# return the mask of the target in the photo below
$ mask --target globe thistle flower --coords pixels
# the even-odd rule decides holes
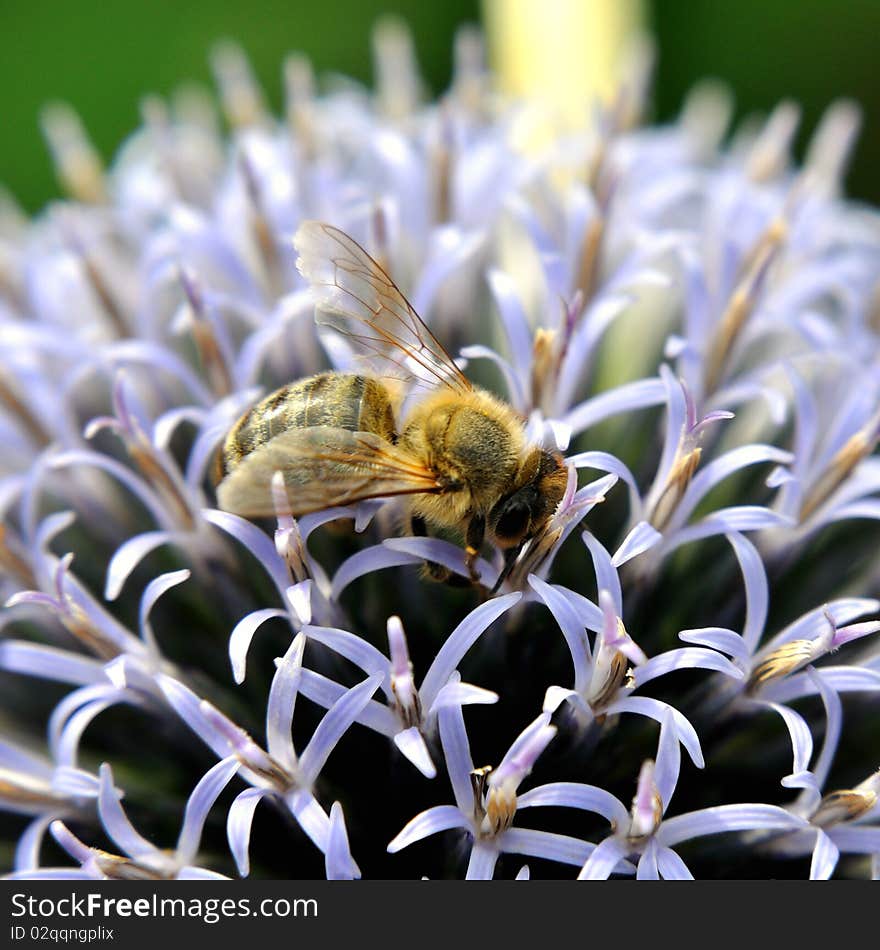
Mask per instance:
[[[860,119],[854,103],[832,104],[798,167],[791,153],[799,115],[791,102],[728,136],[730,101],[717,87],[697,87],[673,123],[643,127],[650,57],[633,60],[617,95],[566,129],[539,105],[498,94],[473,29],[458,38],[453,83],[437,102],[426,104],[411,41],[401,25],[384,24],[375,34],[376,88],[322,81],[299,54],[283,63],[284,115],[274,117],[241,49],[227,43],[212,56],[216,95],[190,89],[141,103],[141,122],[106,168],[70,106],[47,107],[42,123],[65,197],[29,220],[5,193],[0,200],[0,760],[1,871],[17,878],[356,877],[877,877],[879,864],[876,712],[880,690],[878,522],[880,216],[843,196],[843,178]],[[556,465],[553,504],[513,547],[446,533],[410,536],[401,498],[378,490],[303,512],[287,460],[269,475],[259,518],[224,509],[217,453],[243,413],[280,387],[321,372],[360,373],[372,339],[339,332],[336,292],[316,286],[335,265],[308,245],[315,221],[329,224],[359,246],[450,354],[443,368],[506,401],[523,439]],[[410,350],[399,385],[403,414],[424,396]]]

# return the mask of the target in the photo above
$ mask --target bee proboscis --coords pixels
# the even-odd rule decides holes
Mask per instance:
[[[293,516],[333,507],[350,505],[367,499],[404,496],[411,533],[424,536],[431,529],[458,534],[464,542],[468,572],[477,581],[474,565],[486,538],[502,550],[506,564],[495,586],[500,586],[526,542],[541,531],[563,497],[568,476],[560,456],[527,442],[523,419],[504,401],[470,383],[381,266],[351,237],[329,224],[308,220],[296,231],[297,267],[311,285],[317,301],[316,320],[344,334],[369,363],[369,373],[324,372],[281,388],[247,411],[230,430],[220,451],[217,494],[220,507],[249,518],[275,515],[271,486],[275,472],[282,472]],[[404,395],[415,386],[426,391],[409,400],[403,410]]]

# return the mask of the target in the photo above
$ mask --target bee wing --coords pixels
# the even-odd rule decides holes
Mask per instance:
[[[311,284],[317,300],[319,315],[317,322],[334,328],[346,335],[371,357],[380,373],[435,387],[441,384],[458,392],[469,392],[473,387],[381,266],[355,241],[339,229],[319,221],[306,221],[299,227],[293,242],[299,254],[296,264],[300,272]]]
[[[219,507],[246,517],[274,516],[275,512],[272,501],[271,484],[275,471],[283,474],[292,514],[297,516],[331,507],[348,505],[371,498],[418,493],[438,493],[444,490],[437,476],[412,455],[374,434],[324,426],[288,430],[276,436],[247,455],[217,486]]]

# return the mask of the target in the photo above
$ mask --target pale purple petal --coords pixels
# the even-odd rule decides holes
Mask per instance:
[[[175,543],[189,536],[180,533],[165,531],[152,531],[135,536],[119,547],[112,557],[108,566],[104,595],[107,600],[115,600],[119,595],[128,577],[146,556],[161,545]]]
[[[495,842],[476,839],[472,845],[465,880],[492,880],[494,871],[500,852]]]
[[[435,807],[425,811],[414,817],[388,845],[386,850],[390,853],[394,853],[424,838],[443,831],[455,828],[470,829],[470,823],[457,807],[448,805]]]
[[[880,612],[880,601],[875,599],[850,597],[852,598],[840,598],[808,612],[768,641],[767,648],[776,647],[796,639],[813,640],[826,631],[828,624],[826,613],[831,617],[836,627],[841,627],[868,613]]]
[[[213,509],[202,509],[201,514],[204,519],[240,543],[249,550],[274,582],[281,598],[283,598],[290,583],[290,578],[286,565],[278,554],[271,538],[249,521],[229,512]]]
[[[446,684],[466,653],[487,628],[504,613],[521,600],[522,596],[518,591],[510,594],[496,597],[480,605],[468,614],[449,636],[440,649],[425,676],[419,689],[423,704],[430,708],[441,687]]]
[[[515,828],[505,831],[500,841],[500,847],[504,852],[542,858],[573,866],[581,866],[594,851],[594,844],[570,836],[538,830]]]
[[[720,509],[707,516],[695,524],[684,528],[672,536],[665,547],[664,553],[668,555],[672,551],[685,544],[710,537],[733,532],[757,531],[771,528],[792,525],[791,520],[767,508],[744,505]]]
[[[227,876],[204,868],[197,867],[190,865],[186,865],[181,867],[174,877],[175,880],[230,880]]]
[[[723,673],[735,679],[743,679],[743,671],[717,652],[697,647],[673,649],[660,654],[633,668],[633,675],[636,689],[651,680],[676,670],[699,668]]]
[[[589,679],[592,661],[590,646],[585,630],[585,626],[571,602],[565,597],[560,588],[549,584],[532,574],[528,579],[528,583],[550,610],[562,632],[571,655],[575,678],[575,690],[584,689]]]
[[[813,767],[814,780],[818,789],[824,787],[836,752],[842,729],[843,714],[841,701],[837,692],[826,684],[824,676],[821,672],[808,667],[806,673],[815,685],[822,699],[826,715],[825,735],[821,752]]]
[[[412,553],[392,549],[383,544],[379,544],[356,552],[344,561],[337,570],[333,578],[330,595],[336,600],[353,581],[367,574],[383,569],[421,563],[422,558]]]
[[[731,533],[726,536],[733,548],[742,572],[746,596],[746,616],[743,631],[743,640],[749,652],[753,653],[757,648],[765,627],[769,602],[767,575],[762,560],[755,546],[740,534]]]
[[[493,704],[498,701],[499,695],[492,691],[466,683],[450,681],[439,691],[427,713],[427,718],[429,718],[440,709],[450,705]]]
[[[329,830],[325,858],[326,879],[331,880],[346,880],[359,879],[361,876],[359,868],[352,858],[341,804],[336,802],[331,806]]]
[[[460,355],[470,361],[476,359],[486,359],[495,364],[502,375],[507,390],[508,402],[516,409],[521,412],[527,410],[528,406],[526,396],[516,370],[509,362],[493,350],[483,345],[472,345],[461,348]]]
[[[326,853],[330,828],[329,817],[309,789],[295,788],[284,796],[288,808],[304,832],[322,853]]]
[[[880,672],[852,666],[828,667],[824,666],[819,668],[824,683],[837,692],[880,692]],[[817,688],[814,682],[804,673],[799,673],[778,682],[770,683],[762,692],[762,697],[779,702],[789,702],[799,698],[816,694]]]
[[[329,709],[315,730],[300,758],[300,770],[310,784],[314,782],[334,748],[344,734],[353,724],[381,683],[384,674],[378,672],[351,689]]]
[[[708,463],[696,472],[670,519],[668,527],[672,531],[684,524],[705,496],[719,483],[741,469],[752,465],[770,462],[789,464],[793,457],[790,453],[769,445],[749,444],[729,451]]]
[[[647,845],[637,864],[637,872],[636,876],[637,880],[659,880],[660,876],[657,860],[657,842],[652,838]]]
[[[563,421],[571,428],[573,436],[578,434],[611,416],[661,404],[666,400],[666,391],[662,380],[658,378],[649,378],[622,385],[593,397],[574,407],[563,417]]]
[[[783,720],[790,734],[793,754],[792,776],[796,776],[800,773],[807,770],[813,749],[813,741],[809,728],[801,715],[780,703],[768,703],[757,701],[758,705],[773,709]],[[782,779],[782,785],[789,787],[788,777]]]
[[[220,794],[238,771],[239,763],[236,757],[231,756],[214,765],[198,783],[187,801],[183,823],[177,844],[177,859],[186,864],[193,862],[197,853],[205,820]]]
[[[120,804],[121,795],[114,786],[112,772],[109,765],[105,763],[100,767],[100,790],[98,802],[98,810],[103,827],[109,836],[124,853],[135,859],[142,856],[155,854],[158,849],[138,833],[130,823]]]
[[[816,833],[816,841],[812,856],[809,880],[828,880],[834,872],[839,859],[840,853],[839,849],[820,828]]]
[[[230,634],[228,650],[235,682],[240,685],[245,680],[247,654],[253,638],[256,632],[263,623],[272,618],[279,617],[289,619],[288,615],[285,611],[275,608],[266,608],[249,613],[238,622]]]
[[[590,551],[593,561],[597,582],[597,586],[600,591],[605,590],[610,594],[615,612],[618,617],[622,617],[623,613],[622,595],[619,577],[616,569],[608,552],[600,542],[589,532],[585,531],[582,536],[584,542]]]
[[[662,534],[647,522],[641,521],[631,530],[612,557],[612,563],[617,569],[624,564],[650,549],[662,540]]]
[[[619,837],[612,835],[599,843],[588,857],[578,876],[578,880],[607,880],[621,861],[628,855],[627,847]]]
[[[657,864],[660,874],[664,880],[692,880],[693,876],[682,859],[670,848],[659,845],[657,847]]]
[[[19,872],[38,868],[40,864],[40,853],[42,844],[46,831],[50,824],[57,816],[53,814],[49,814],[38,817],[32,821],[21,835],[16,846],[13,862],[13,870]]]
[[[433,763],[423,737],[417,725],[394,734],[393,739],[394,743],[404,756],[424,775],[428,778],[434,778],[436,774],[436,769]]]
[[[300,683],[300,693],[327,709],[334,705],[347,691],[346,687],[322,675],[307,669],[302,669]],[[400,729],[400,722],[391,709],[387,706],[371,700],[358,715],[356,721],[392,739]]]
[[[537,787],[517,797],[517,809],[529,807],[548,806],[570,807],[593,812],[601,815],[619,827],[627,827],[629,816],[626,806],[610,793],[595,786],[571,782],[555,782]]]
[[[461,547],[439,538],[411,537],[392,538],[383,542],[384,546],[396,552],[415,556],[419,562],[428,561],[442,565],[454,573],[464,577],[469,577],[470,573],[465,563],[465,553]],[[483,558],[477,558],[475,569],[482,583],[490,588],[497,578],[498,570]]]
[[[527,379],[531,368],[533,348],[533,334],[531,326],[516,289],[513,279],[505,272],[497,268],[491,268],[486,275],[488,284],[494,298],[506,336],[511,361],[520,379]]]
[[[591,713],[590,707],[587,706],[580,694],[574,690],[556,686],[551,686],[546,690],[544,700],[542,706],[543,711],[553,713],[565,702],[569,700],[584,711]]]
[[[147,586],[142,594],[139,611],[139,624],[142,638],[155,656],[160,656],[161,652],[155,638],[150,621],[150,612],[161,595],[170,589],[186,581],[191,575],[190,570],[181,570],[175,572],[165,573],[153,579]]]
[[[14,640],[1,640],[0,645],[0,668],[13,672],[76,685],[97,684],[106,680],[103,665],[97,660],[85,656],[46,645]]]
[[[566,459],[567,464],[573,465],[577,468],[590,468],[616,475],[627,485],[630,499],[630,516],[634,518],[640,516],[642,509],[642,504],[638,486],[632,473],[626,465],[614,456],[608,453],[597,451],[590,451],[577,454]]]
[[[801,830],[808,826],[803,820],[776,806],[763,804],[732,804],[703,809],[664,820],[656,834],[659,843],[670,848],[681,842],[706,835],[735,831],[756,830]]]
[[[839,825],[827,829],[827,834],[842,853],[870,854],[880,854],[880,827],[875,826]]]
[[[474,768],[464,724],[462,708],[458,706],[447,706],[438,711],[438,720],[442,746],[448,773],[458,808],[462,814],[471,815],[474,804],[470,775]]]
[[[230,807],[227,818],[227,839],[239,873],[241,877],[246,877],[249,873],[249,845],[255,808],[267,793],[265,789],[249,788],[239,794]]]
[[[378,649],[355,634],[340,629],[308,625],[303,628],[303,633],[309,640],[321,643],[353,662],[369,675],[381,673],[388,682],[389,660]],[[385,690],[390,699],[390,686],[386,681]]]
[[[666,711],[671,710],[679,736],[681,742],[687,750],[692,761],[697,768],[703,768],[705,764],[696,731],[686,717],[673,707],[652,698],[637,696],[627,696],[614,702],[607,707],[607,713],[624,712],[629,712],[650,717],[662,724]]]
[[[489,776],[489,784],[493,786],[512,782],[515,788],[531,771],[535,762],[557,733],[556,727],[550,725],[550,713],[542,713],[530,725],[526,727],[514,741],[500,763]]]
[[[679,638],[685,642],[695,644],[726,653],[735,659],[743,661],[749,658],[750,652],[741,635],[727,628],[707,627],[698,629],[686,630],[679,632]]]
[[[277,662],[277,668],[271,684],[267,706],[266,733],[267,749],[269,754],[288,767],[293,768],[297,760],[291,733],[295,704],[301,678],[303,653],[306,640],[301,632],[294,639],[282,659]]]

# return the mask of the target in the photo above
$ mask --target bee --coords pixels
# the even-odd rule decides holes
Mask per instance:
[[[477,583],[476,560],[486,539],[503,551],[504,567],[493,589],[498,590],[527,542],[541,532],[564,495],[568,475],[560,455],[527,443],[523,419],[504,401],[469,382],[382,267],[351,236],[323,222],[303,222],[294,238],[298,269],[310,284],[317,303],[316,321],[344,334],[367,362],[368,373],[324,372],[280,388],[246,412],[229,431],[218,455],[218,503],[226,510],[251,518],[274,515],[271,486],[275,472],[282,472],[293,516],[379,497],[403,496],[411,533],[422,537],[433,531],[451,534],[464,542],[465,562],[472,582]],[[444,568],[428,564],[429,573],[438,579],[450,579]]]

